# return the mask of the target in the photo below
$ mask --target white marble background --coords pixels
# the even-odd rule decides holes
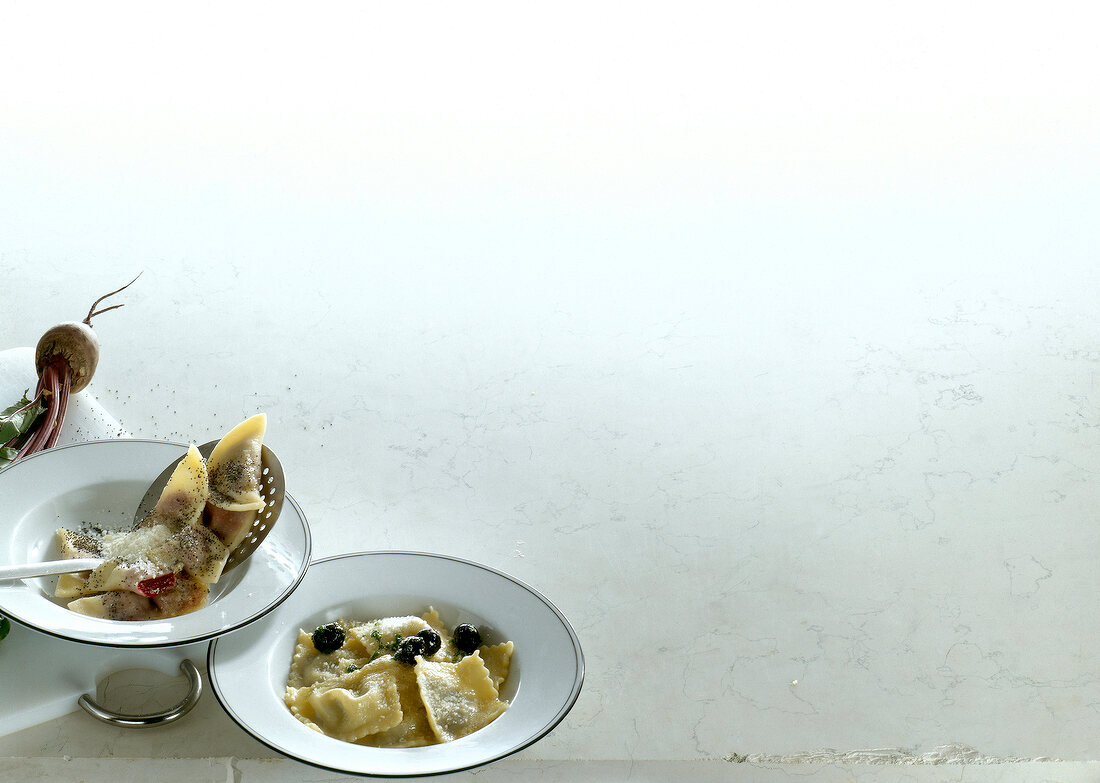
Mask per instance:
[[[1084,5],[931,4],[904,10],[848,1],[826,9],[800,4],[567,4],[522,12],[508,4],[325,7],[113,4],[53,11],[10,2],[0,15],[0,349],[32,344],[52,322],[83,317],[93,298],[143,272],[118,309],[95,320],[104,353],[91,392],[134,436],[207,441],[245,414],[265,410],[294,495],[312,522],[316,557],[357,549],[406,548],[455,553],[508,571],[544,590],[575,624],[587,655],[587,679],[577,707],[548,738],[487,774],[545,779],[664,779],[688,768],[703,779],[782,779],[791,771],[825,780],[945,779],[1096,780],[1100,749],[1100,640],[1095,626],[1100,345],[1098,62]],[[277,760],[205,699],[193,715],[152,735],[108,728],[78,713],[0,739],[19,780],[64,776],[75,758],[91,780],[116,779],[131,757],[185,765],[197,779],[292,779],[305,768]]]

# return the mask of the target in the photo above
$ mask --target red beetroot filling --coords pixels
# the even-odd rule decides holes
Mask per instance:
[[[173,588],[176,581],[176,575],[173,571],[168,573],[142,580],[137,584],[137,592],[148,598],[158,595],[162,592]]]

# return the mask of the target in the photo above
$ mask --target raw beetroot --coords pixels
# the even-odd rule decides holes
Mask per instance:
[[[89,384],[98,363],[99,343],[90,321],[97,315],[124,306],[119,304],[97,309],[104,300],[126,289],[139,278],[140,274],[120,288],[100,297],[93,303],[83,321],[62,323],[48,329],[39,340],[35,352],[35,363],[39,378],[34,398],[26,397],[0,412],[0,469],[18,459],[56,445],[63,425],[70,395],[81,391]]]

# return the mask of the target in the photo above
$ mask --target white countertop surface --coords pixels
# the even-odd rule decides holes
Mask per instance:
[[[586,655],[586,682],[574,710],[546,739],[513,757],[456,780],[622,780],[1100,780],[1100,634],[1097,630],[1100,463],[1100,115],[1096,111],[1097,61],[1085,3],[1054,3],[1039,17],[998,4],[936,4],[889,12],[870,2],[809,9],[796,4],[556,5],[521,12],[510,4],[375,6],[74,5],[63,14],[26,3],[0,8],[0,351],[31,344],[55,321],[82,319],[94,298],[143,273],[94,324],[104,348],[89,396],[134,437],[208,441],[251,412],[269,414],[268,438],[312,527],[314,557],[374,548],[454,553],[515,575],[545,593],[575,625]],[[272,753],[232,723],[208,692],[178,724],[142,731],[106,727],[78,711],[0,737],[0,780],[341,780]],[[6,660],[0,642],[0,677],[32,662]]]

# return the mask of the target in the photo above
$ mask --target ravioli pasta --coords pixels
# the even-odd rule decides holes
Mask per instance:
[[[177,616],[203,608],[207,603],[211,585],[217,582],[231,553],[244,539],[265,502],[261,494],[261,452],[267,417],[260,413],[236,425],[218,443],[207,461],[193,443],[174,469],[152,512],[131,530],[93,533],[60,528],[56,534],[62,558],[101,558],[105,561],[94,570],[60,576],[55,591],[55,597],[67,599],[70,611],[112,620],[147,620]]]
[[[459,653],[437,612],[430,608],[424,615],[381,618],[367,621],[343,619],[334,621],[345,633],[344,643],[331,653],[318,650],[310,633],[300,630],[289,670],[284,700],[294,717],[316,731],[341,740],[374,747],[403,748],[438,744],[461,738],[488,725],[510,706],[499,694],[507,679],[514,647],[512,642],[480,646],[470,654]],[[400,640],[433,628],[442,638],[439,650],[428,655],[417,655],[411,664],[393,657]]]

